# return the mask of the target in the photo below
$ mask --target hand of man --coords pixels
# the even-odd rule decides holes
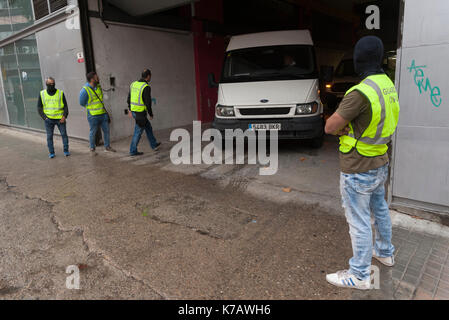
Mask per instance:
[[[128,112],[128,117],[132,119],[133,117],[132,112]]]
[[[150,120],[153,120],[153,116],[150,116]]]
[[[349,126],[347,126],[345,127],[339,131],[338,130],[337,135],[342,136],[342,135],[346,135],[348,134],[350,130]]]
[[[66,119],[64,116],[63,116],[60,121],[61,124],[65,123]]]

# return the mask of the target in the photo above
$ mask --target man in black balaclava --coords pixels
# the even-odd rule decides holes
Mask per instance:
[[[370,273],[372,256],[386,266],[394,266],[394,247],[391,242],[392,229],[388,205],[385,199],[385,190],[384,186],[387,179],[389,159],[388,154],[389,143],[397,125],[399,113],[399,101],[394,85],[381,68],[383,58],[384,48],[381,40],[374,36],[366,36],[359,40],[354,49],[354,67],[362,82],[348,90],[335,113],[327,120],[325,129],[326,133],[340,136],[340,188],[345,215],[350,228],[353,256],[349,261],[349,269],[326,275],[326,280],[333,285],[366,290],[371,288]],[[371,223],[371,213],[374,215],[376,239],[373,247]]]
[[[378,37],[372,36],[367,36],[359,40],[354,49],[353,57],[354,63],[354,69],[361,79],[365,79],[367,77],[371,75],[380,74],[384,73],[382,68],[382,64],[384,53],[384,47],[382,41]]]
[[[54,127],[57,126],[61,134],[64,148],[64,154],[66,157],[70,156],[68,138],[66,128],[66,120],[68,116],[68,105],[63,91],[56,89],[55,80],[51,77],[46,79],[47,89],[40,92],[38,99],[38,113],[44,121],[47,134],[47,142],[49,153],[49,159],[55,158],[55,154],[53,141]]]

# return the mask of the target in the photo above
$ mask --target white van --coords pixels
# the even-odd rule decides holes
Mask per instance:
[[[222,131],[226,129],[259,130],[277,130],[280,139],[311,139],[316,147],[321,147],[324,134],[323,106],[320,100],[318,73],[314,48],[309,30],[295,30],[293,31],[280,31],[241,35],[232,37],[227,49],[221,78],[218,87],[218,99],[213,127]],[[216,85],[212,77],[209,82]]]

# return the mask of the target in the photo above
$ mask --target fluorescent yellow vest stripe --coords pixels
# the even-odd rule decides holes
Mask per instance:
[[[142,112],[147,110],[145,103],[144,105],[143,96],[143,92],[145,88],[149,86],[147,83],[143,82],[136,81],[131,84],[130,89],[130,99],[131,111],[136,112]]]
[[[86,91],[87,92],[89,97],[87,106],[86,107],[90,114],[94,116],[97,115],[101,115],[106,113],[103,103],[102,104],[103,98],[103,93],[100,85],[97,85],[97,87],[95,91],[91,88],[89,86],[85,86],[83,87]]]
[[[52,119],[62,119],[64,111],[63,98],[63,91],[61,90],[56,90],[56,93],[52,96],[48,94],[46,90],[42,90],[40,94],[43,106],[43,111],[47,118]]]
[[[349,124],[350,130],[348,134],[340,137],[340,151],[343,153],[349,153],[354,147],[362,155],[368,157],[373,157],[382,155],[386,153],[388,149],[387,145],[391,140],[397,126],[400,107],[397,93],[393,83],[385,74],[368,76],[359,84],[348,90],[345,95],[355,90],[361,92],[370,102],[372,113],[372,117],[369,125],[360,137],[355,137],[352,124]]]

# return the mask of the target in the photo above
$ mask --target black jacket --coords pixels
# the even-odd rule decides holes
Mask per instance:
[[[37,106],[39,115],[40,115],[43,120],[44,120],[48,119],[43,110],[43,105],[40,93],[38,99],[38,104]],[[63,116],[67,119],[69,113],[68,109],[68,105],[65,96],[64,92],[63,94],[63,106],[64,104]],[[49,93],[47,89],[47,93],[51,96],[52,96],[57,93],[56,92],[52,94]]]
[[[146,105],[148,113],[151,116],[149,117],[153,117],[152,106],[151,87],[149,86],[144,89],[142,94],[144,103]],[[130,92],[129,92],[127,100],[128,105],[128,109],[131,110],[130,101]],[[146,117],[146,113],[145,111],[143,112],[136,112],[136,114],[143,113]],[[147,82],[143,79],[141,79],[137,81],[140,82]]]

